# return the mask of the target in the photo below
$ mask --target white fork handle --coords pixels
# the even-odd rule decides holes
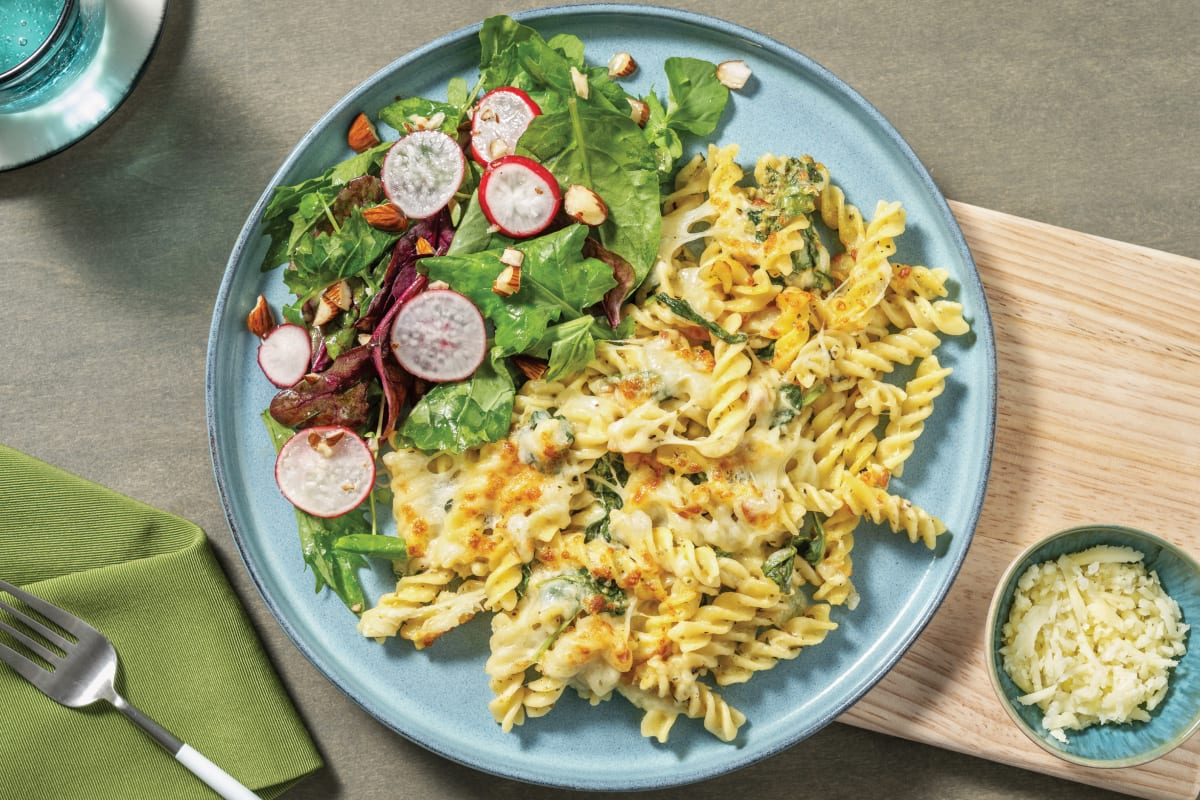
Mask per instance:
[[[206,757],[189,745],[183,744],[174,757],[217,793],[226,800],[262,800],[260,798]]]
[[[192,747],[184,743],[113,690],[107,700],[130,720],[138,725],[144,732],[217,793],[226,800],[262,800],[258,796]]]

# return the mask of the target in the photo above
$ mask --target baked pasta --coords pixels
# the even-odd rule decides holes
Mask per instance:
[[[735,146],[711,147],[681,169],[663,208],[661,245],[653,272],[623,310],[633,328],[625,339],[599,342],[588,368],[561,381],[529,380],[519,389],[508,437],[461,453],[429,453],[401,447],[382,456],[394,495],[394,515],[410,557],[395,589],[363,614],[358,628],[365,637],[403,637],[421,649],[480,612],[492,612],[491,650],[485,669],[495,696],[490,709],[504,730],[548,712],[568,688],[595,704],[618,693],[643,711],[642,734],[664,742],[679,715],[697,719],[721,740],[733,741],[745,719],[718,692],[821,642],[835,628],[832,606],[856,607],[851,558],[856,527],[865,517],[932,549],[946,528],[936,517],[889,490],[889,477],[901,474],[949,373],[934,354],[943,336],[967,332],[961,305],[947,298],[947,271],[891,262],[906,219],[899,203],[880,202],[869,219],[847,201],[822,165],[809,158],[762,156],[747,182]]]

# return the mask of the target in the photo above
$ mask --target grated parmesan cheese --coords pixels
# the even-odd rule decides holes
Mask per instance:
[[[1166,695],[1170,670],[1185,652],[1185,638],[1190,626],[1182,622],[1179,605],[1164,592],[1156,572],[1146,572],[1142,553],[1128,547],[1100,546],[1030,566],[1018,580],[1009,617],[1002,629],[1004,645],[1000,650],[1005,671],[1025,694],[1017,699],[1025,705],[1037,704],[1044,712],[1043,726],[1056,740],[1066,743],[1065,730],[1081,730],[1091,725],[1146,720]]]

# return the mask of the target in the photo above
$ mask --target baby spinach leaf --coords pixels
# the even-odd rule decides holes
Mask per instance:
[[[547,40],[547,45],[560,53],[573,65],[582,68],[584,61],[584,53],[585,47],[583,41],[573,34],[558,34]]]
[[[495,343],[504,355],[527,352],[544,337],[549,326],[558,320],[589,316],[584,310],[598,302],[615,283],[611,268],[599,260],[582,257],[582,245],[587,233],[586,226],[572,225],[559,231],[512,245],[524,254],[520,290],[515,294],[504,299],[492,292],[493,282],[505,266],[500,260],[503,249],[495,249],[474,253],[426,258],[421,265],[432,280],[442,280],[473,301],[495,328]]]
[[[293,269],[285,270],[283,277],[287,286],[298,298],[296,305],[301,305],[314,297],[335,281],[367,272],[381,257],[390,244],[396,241],[397,235],[376,229],[366,222],[360,208],[354,208],[339,229],[326,234],[305,239],[304,246],[297,246],[292,255]]]
[[[403,135],[413,123],[411,117],[432,118],[440,112],[444,117],[437,129],[451,135],[456,135],[458,128],[466,113],[465,105],[455,105],[448,102],[439,102],[417,97],[399,99],[380,110],[379,115],[381,120],[397,130]]]
[[[669,100],[666,113],[667,123],[671,128],[698,136],[708,136],[715,131],[729,98],[729,90],[717,78],[715,65],[707,61],[686,57],[670,57],[664,63],[664,71],[669,81]]]
[[[475,253],[490,249],[507,247],[516,240],[491,230],[491,224],[483,213],[478,197],[478,193],[474,192],[470,197],[456,230],[446,255],[459,255]]]
[[[457,453],[472,447],[503,438],[510,428],[515,389],[512,377],[493,347],[491,357],[485,361],[470,379],[461,382],[440,384],[424,395],[411,411],[398,433],[416,447],[426,452],[445,451]]]
[[[664,64],[664,71],[668,79],[668,105],[664,108],[657,96],[652,93],[643,98],[650,111],[643,133],[653,150],[660,177],[665,180],[671,173],[676,161],[683,153],[682,135],[709,136],[716,128],[728,102],[729,90],[716,78],[716,67],[710,62],[692,58],[671,57]]]
[[[541,379],[550,381],[569,376],[582,369],[595,357],[596,341],[618,338],[625,333],[613,330],[607,323],[589,315],[585,315],[547,328],[543,336],[526,352],[535,356],[548,359],[548,369]]]
[[[534,118],[518,144],[518,151],[535,158],[548,168],[563,186],[576,183],[592,188],[608,206],[609,218],[595,230],[603,246],[624,258],[634,269],[636,286],[646,276],[657,254],[660,227],[659,190],[657,168],[650,148],[637,124],[626,114],[581,104],[569,97],[566,110],[556,113],[546,113]]]
[[[480,68],[482,88],[485,92],[503,85],[512,85],[513,79],[520,68],[515,46],[524,41],[535,38],[541,40],[540,35],[534,29],[517,22],[504,14],[487,18],[482,24],[479,35],[481,49]]]

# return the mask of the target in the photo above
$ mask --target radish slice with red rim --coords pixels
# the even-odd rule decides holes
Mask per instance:
[[[436,289],[419,294],[403,306],[395,317],[390,334],[390,345],[397,361],[412,375],[431,382],[446,382],[462,380],[473,374],[483,361],[487,346],[487,336],[483,318],[477,307],[463,295],[448,289]]]
[[[385,195],[410,219],[426,219],[434,215],[448,204],[460,186],[465,174],[465,156],[457,141],[440,130],[415,131],[398,140],[388,151],[381,168],[381,178]]]
[[[301,326],[289,323],[277,326],[270,331],[259,346],[257,356],[258,364],[268,379],[277,387],[286,388],[294,386],[307,374],[312,354],[312,344],[309,332]]]
[[[561,206],[562,198],[556,179],[544,166],[525,156],[511,155],[492,161],[481,179],[479,187],[479,202],[485,217],[505,235],[517,238],[529,237],[544,231],[554,219]]]
[[[486,165],[496,159],[514,153],[518,140],[528,127],[533,118],[541,114],[541,109],[526,92],[518,88],[505,86],[494,89],[483,96],[477,103],[472,117],[471,140],[472,155],[478,163]]]
[[[350,429],[340,426],[322,426],[299,431],[280,448],[275,465],[275,479],[284,497],[299,509],[314,516],[326,518],[341,516],[358,507],[367,497],[374,486],[376,471],[374,455],[363,438]]]

